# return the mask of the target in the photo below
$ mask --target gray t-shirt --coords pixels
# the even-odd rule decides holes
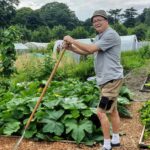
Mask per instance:
[[[121,64],[120,63],[121,44],[121,40],[120,37],[116,31],[109,27],[108,29],[107,29],[102,33],[96,36],[94,42],[99,49],[100,47],[100,50],[96,52],[95,52],[94,56],[95,60],[94,65],[95,65],[95,69],[97,84],[100,85],[101,85],[111,80],[119,79],[123,78],[123,69]]]

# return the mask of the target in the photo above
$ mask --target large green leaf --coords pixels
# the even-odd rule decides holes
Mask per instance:
[[[76,118],[80,117],[80,111],[78,110],[71,110],[71,114],[72,118],[76,119]]]
[[[67,133],[72,132],[71,136],[72,136],[73,139],[77,141],[77,143],[80,143],[82,141],[85,136],[85,131],[89,133],[92,133],[92,122],[88,120],[85,119],[80,121],[79,124],[76,120],[72,119],[67,119],[69,120],[65,120],[65,126],[67,127],[66,132]]]
[[[45,117],[47,114],[44,110],[40,109],[40,110],[36,112],[35,117],[37,120],[38,121],[39,121],[44,118],[45,118]]]
[[[64,125],[61,123],[57,121],[64,113],[64,110],[54,111],[56,110],[50,110],[46,111],[47,115],[44,120],[43,118],[41,121],[42,123],[46,123],[43,128],[43,132],[55,133],[57,135],[61,135],[64,131]]]
[[[84,138],[85,142],[86,145],[91,146],[97,142],[102,142],[103,140],[104,139],[102,133],[101,135],[99,134],[95,135],[91,134],[92,135],[87,136]]]
[[[84,110],[81,111],[81,112],[83,116],[87,117],[91,117],[92,113],[93,114],[92,110],[88,109]]]
[[[16,121],[14,121],[12,122],[6,123],[4,128],[3,133],[7,135],[11,135],[12,133],[17,132],[20,127],[20,122]]]
[[[60,136],[64,131],[64,125],[61,123],[54,120],[49,120],[43,119],[43,122],[47,122],[46,123],[43,128],[43,132],[50,133],[55,133],[55,134]]]
[[[63,108],[66,109],[86,109],[87,107],[83,102],[76,97],[72,98],[65,98],[62,104]]]
[[[46,118],[51,119],[57,120],[64,114],[64,110],[54,111],[56,110],[48,110],[46,112],[47,114]]]
[[[38,133],[37,132],[36,123],[35,122],[31,122],[30,126],[29,127],[26,131],[25,134],[25,138],[32,138],[34,134]]]
[[[59,104],[61,101],[61,99],[57,99],[57,100],[48,101],[47,103],[47,101],[43,103],[43,105],[51,109],[58,105],[59,105]]]
[[[37,131],[38,130],[26,130],[25,135],[24,134],[25,138],[32,138],[33,136]]]
[[[125,97],[119,97],[118,99],[118,103],[124,105],[129,105],[130,103],[130,101]]]
[[[119,116],[120,115],[122,117],[132,118],[132,115],[130,111],[129,113],[129,111],[126,107],[122,105],[118,105]]]
[[[17,110],[17,109],[13,111],[13,117],[16,119],[21,119],[24,115],[24,114],[21,110]]]
[[[39,132],[36,134],[37,139],[38,138],[44,140],[45,139],[45,135]]]
[[[24,103],[27,99],[18,98],[14,98],[6,104],[7,109],[9,109],[10,110],[15,108],[20,105]]]
[[[0,113],[0,118],[1,118],[6,121],[8,121],[11,117],[12,119],[12,112],[9,110],[7,109],[3,111]]]
[[[29,101],[28,99],[27,105],[29,108],[31,112],[32,112],[39,98],[40,97],[35,97],[31,98]],[[39,105],[38,110],[40,107]]]
[[[130,100],[133,100],[131,98],[133,94],[134,93],[130,93],[132,92],[126,87],[128,86],[122,86],[120,91],[119,95],[127,98]]]

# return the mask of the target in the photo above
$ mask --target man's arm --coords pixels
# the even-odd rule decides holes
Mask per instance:
[[[64,48],[66,49],[74,52],[81,55],[86,55],[91,54],[78,48],[72,44],[71,44],[64,42],[63,47]]]
[[[72,46],[72,50],[71,48],[72,51],[81,55],[86,55],[90,54],[90,53],[82,50],[78,48],[73,45]]]
[[[76,47],[83,51],[88,53],[91,54],[99,50],[99,48],[94,44],[88,44],[82,43],[74,39],[70,36],[65,36],[64,38],[64,42],[65,41],[72,44]]]

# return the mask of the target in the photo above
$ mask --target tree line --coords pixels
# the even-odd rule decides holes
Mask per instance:
[[[63,3],[55,2],[49,3],[36,10],[32,10],[31,8],[25,7],[20,9],[16,9],[16,7],[19,3],[19,0],[2,0],[0,3],[0,31],[11,26],[15,26],[18,31],[22,34],[21,38],[23,42],[28,41],[45,42],[49,42],[56,39],[62,39],[64,35],[68,34],[76,38],[81,38],[94,37],[96,34],[92,26],[91,22],[89,18],[84,21],[79,20],[73,11],[69,9],[67,5]],[[108,18],[110,25],[122,35],[136,34],[139,40],[150,40],[150,8],[145,8],[141,14],[138,14],[135,8],[132,7],[124,10],[120,9],[110,9],[108,12]]]

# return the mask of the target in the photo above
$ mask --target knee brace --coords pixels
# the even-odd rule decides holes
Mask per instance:
[[[113,103],[113,100],[109,100],[109,98],[104,96],[102,96],[101,101],[100,99],[99,107],[105,110],[109,110],[111,107]]]

